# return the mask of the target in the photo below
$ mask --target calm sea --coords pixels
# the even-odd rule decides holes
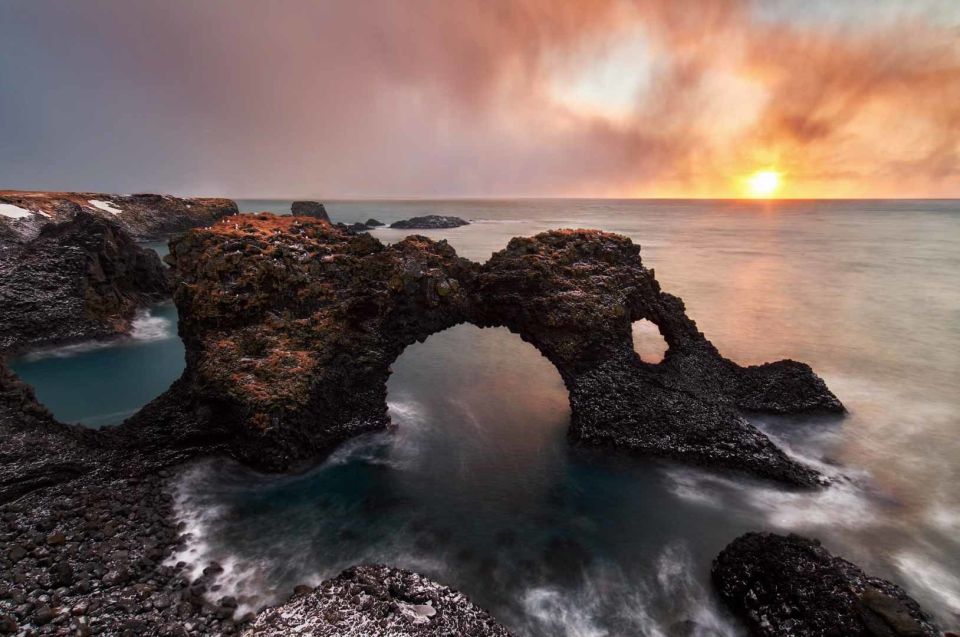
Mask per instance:
[[[307,475],[262,476],[221,461],[193,466],[177,481],[179,511],[195,538],[180,558],[226,565],[230,589],[248,609],[281,599],[298,583],[315,583],[357,562],[383,562],[414,569],[462,590],[521,635],[585,637],[636,635],[741,635],[741,629],[716,603],[707,578],[711,559],[729,541],[746,530],[794,531],[821,538],[830,550],[904,586],[949,628],[960,627],[960,376],[960,201],[816,201],[802,202],[525,200],[481,201],[328,202],[334,221],[395,220],[421,214],[452,214],[473,220],[469,227],[420,233],[447,240],[465,257],[483,261],[514,237],[561,227],[596,228],[626,234],[642,246],[641,256],[667,291],[681,296],[700,327],[725,355],[745,364],[791,357],[811,363],[851,411],[841,422],[755,420],[792,453],[841,479],[822,493],[799,494],[743,479],[611,454],[573,449],[564,440],[570,414],[558,372],[529,345],[504,329],[452,328],[408,349],[396,363],[388,386],[390,409],[398,431],[352,440]],[[59,417],[96,426],[118,421],[169,385],[183,367],[183,349],[175,334],[176,310],[167,304],[140,316],[135,336],[110,343],[38,352],[13,364]],[[287,212],[290,201],[240,201],[241,210]],[[636,340],[644,355],[657,351],[657,335],[637,329]],[[380,228],[373,235],[392,243],[408,233]]]

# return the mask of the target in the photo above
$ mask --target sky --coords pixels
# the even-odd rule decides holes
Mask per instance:
[[[737,197],[745,195],[750,175],[761,169],[778,173],[782,197],[960,197],[960,0],[362,0],[0,0],[0,188],[270,197]]]

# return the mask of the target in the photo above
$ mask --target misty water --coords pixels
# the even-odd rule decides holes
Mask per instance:
[[[747,530],[794,531],[821,538],[830,550],[902,585],[949,628],[960,626],[960,357],[960,201],[738,202],[682,201],[526,201],[332,202],[326,206],[335,221],[394,220],[422,214],[452,214],[474,220],[468,227],[420,233],[450,242],[462,256],[483,261],[514,237],[560,227],[599,228],[632,236],[665,290],[683,297],[689,313],[724,355],[746,364],[791,357],[810,363],[851,411],[844,419],[754,419],[756,424],[795,455],[838,479],[825,491],[798,494],[771,484],[608,452],[579,450],[566,442],[569,411],[565,390],[555,369],[531,346],[506,330],[460,325],[407,348],[396,363],[388,386],[390,411],[397,429],[349,441],[313,470],[297,476],[265,476],[221,460],[198,462],[176,480],[178,511],[194,537],[179,558],[201,567],[216,559],[228,569],[226,590],[251,609],[286,598],[296,583],[316,583],[357,562],[380,562],[411,568],[462,590],[521,636],[740,635],[739,625],[720,608],[709,586],[709,562],[726,543]],[[163,390],[182,368],[182,348],[171,325],[162,339],[125,338],[106,347],[48,351],[13,363],[58,417],[96,425],[114,421],[151,397]],[[241,210],[286,212],[289,201],[241,201]],[[657,336],[637,330],[639,349],[647,357],[657,356]],[[378,228],[373,235],[394,242],[410,232]],[[168,306],[147,316],[173,322],[176,311]]]

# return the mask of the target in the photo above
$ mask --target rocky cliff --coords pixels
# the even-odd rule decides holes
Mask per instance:
[[[843,406],[808,366],[791,360],[744,368],[722,357],[686,314],[681,300],[662,291],[652,272],[642,265],[638,247],[624,236],[584,230],[555,231],[513,241],[482,266],[457,256],[450,245],[414,235],[387,247],[368,235],[352,235],[319,219],[262,215],[225,218],[210,228],[192,231],[172,242],[169,260],[182,280],[175,292],[188,359],[183,379],[124,426],[124,431],[159,449],[214,438],[237,459],[263,470],[285,470],[312,460],[353,435],[387,427],[386,384],[391,364],[408,345],[461,322],[507,327],[531,343],[557,367],[569,390],[572,411],[571,438],[581,443],[611,446],[650,456],[739,471],[800,486],[814,486],[820,479],[815,471],[792,460],[742,417],[741,410],[780,412],[843,412]],[[663,363],[644,363],[632,350],[631,323],[641,318],[656,323],[670,347]],[[164,422],[176,413],[177,427]]]
[[[154,251],[138,246],[116,222],[80,211],[67,222],[46,224],[36,237],[0,253],[0,353],[59,343],[108,337],[127,332],[137,308],[169,297],[171,289],[171,274]]]
[[[190,228],[208,225],[221,218],[238,212],[236,204],[229,199],[203,198],[178,198],[167,195],[149,194],[119,195],[95,193],[0,191],[0,252],[5,244],[18,243],[32,239],[38,235],[42,227],[51,222],[69,222],[79,211],[115,222],[136,240],[157,240]]]

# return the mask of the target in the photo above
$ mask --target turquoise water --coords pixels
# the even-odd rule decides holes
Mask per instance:
[[[184,366],[184,348],[176,333],[177,311],[171,303],[152,307],[135,319],[133,335],[115,340],[42,350],[12,361],[10,366],[22,379],[34,387],[38,397],[61,421],[81,423],[95,428],[120,422],[168,388],[182,373]]]
[[[839,479],[832,488],[812,494],[786,492],[772,485],[609,453],[586,453],[567,445],[568,406],[557,372],[533,348],[505,330],[458,326],[410,347],[397,361],[387,389],[396,431],[352,440],[314,470],[298,476],[264,476],[223,461],[196,464],[178,480],[178,510],[195,539],[177,559],[218,560],[227,567],[228,588],[249,609],[284,598],[296,583],[318,581],[357,561],[379,561],[413,568],[461,589],[521,635],[577,637],[669,636],[691,627],[698,636],[741,635],[743,629],[715,603],[708,578],[710,560],[723,545],[745,530],[794,531],[821,538],[831,550],[905,586],[949,628],[960,626],[960,397],[960,201],[733,202],[725,201],[527,201],[328,202],[334,221],[393,220],[424,214],[455,214],[475,221],[467,227],[420,233],[450,242],[462,256],[483,261],[514,237],[558,227],[591,227],[628,234],[643,247],[641,254],[666,290],[681,296],[698,325],[724,354],[744,364],[791,357],[811,363],[852,412],[840,422],[761,419],[755,421],[790,451]],[[167,361],[183,360],[178,340],[167,339],[15,364],[59,416],[68,406],[93,418],[129,409],[169,385]],[[239,201],[242,211],[288,211],[289,201]],[[132,401],[120,381],[153,387]],[[372,234],[390,243],[409,233],[379,228]],[[655,338],[638,331],[644,350],[655,351]]]

